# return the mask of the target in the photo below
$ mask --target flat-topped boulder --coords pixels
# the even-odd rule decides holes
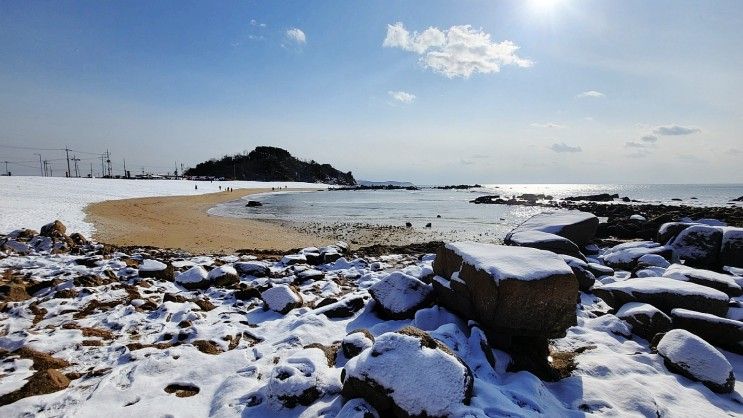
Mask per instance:
[[[379,313],[383,318],[394,319],[412,318],[417,310],[431,303],[433,298],[433,290],[431,286],[414,277],[398,271],[390,274],[381,279],[369,288],[369,293],[376,302],[376,306]]]
[[[567,255],[585,260],[585,256],[581,252],[578,246],[570,240],[564,237],[551,233],[533,230],[523,231],[513,232],[506,235],[504,243],[508,245],[535,248],[550,251],[559,254]]]
[[[667,277],[678,280],[685,281],[713,288],[724,292],[730,296],[735,297],[743,295],[743,290],[735,281],[733,276],[702,269],[698,269],[680,264],[673,264],[667,268],[663,274],[663,277]]]
[[[675,309],[670,313],[673,320],[674,328],[684,329],[700,337],[711,344],[732,352],[743,354],[743,322],[713,315],[684,309]]]
[[[616,314],[617,317],[624,320],[631,325],[633,333],[649,341],[657,334],[666,332],[672,329],[672,319],[657,308],[647,303],[632,302],[624,305],[620,308]]]
[[[726,358],[711,345],[699,337],[685,330],[679,329],[674,329],[665,334],[659,341],[657,345],[657,352],[662,357],[667,368],[673,372],[702,383],[715,392],[722,393],[729,393],[733,391],[735,383],[735,378],[732,367]]]
[[[241,261],[233,264],[233,266],[239,274],[244,275],[248,275],[256,277],[265,277],[270,275],[270,269],[267,263],[262,261]]]
[[[463,282],[469,291],[476,318],[489,330],[513,335],[551,338],[563,336],[567,328],[576,323],[575,304],[578,291],[578,282],[572,270],[559,255],[547,251],[530,248],[466,242],[453,242],[445,245],[440,251],[434,266],[434,273],[445,279],[448,271],[458,271],[457,278]],[[453,272],[447,277],[454,283]]]
[[[721,266],[743,267],[743,228],[733,227],[724,227],[723,230],[719,260]]]
[[[686,262],[684,264],[700,267],[713,267],[718,264],[723,235],[722,227],[703,225],[699,224],[690,226],[681,231],[672,242],[670,246],[673,250],[675,257]]]
[[[605,254],[601,257],[608,266],[615,269],[628,270],[632,270],[636,268],[641,257],[648,255],[658,255],[670,253],[668,248],[652,241],[634,241],[620,244],[608,249]]]
[[[533,216],[516,228],[513,233],[525,231],[539,231],[554,234],[568,239],[579,246],[583,246],[591,242],[595,237],[599,222],[599,218],[591,213],[573,210],[562,210],[560,211],[548,211]]]
[[[382,416],[409,417],[434,417],[457,416],[457,410],[468,404],[472,396],[474,379],[470,368],[446,346],[418,328],[406,327],[399,331],[386,333],[378,336],[370,347],[348,361],[341,376],[343,383],[342,395],[347,399],[362,398],[374,407]]]
[[[626,303],[636,302],[649,303],[669,315],[673,309],[681,308],[710,313],[719,316],[724,316],[727,312],[729,299],[728,295],[720,291],[704,286],[663,277],[647,277],[624,280],[600,286],[594,286],[593,292],[616,310]]]
[[[286,314],[293,309],[301,307],[303,304],[303,300],[300,294],[294,288],[283,284],[274,286],[266,290],[261,293],[261,299],[264,301],[266,308],[282,314]]]
[[[153,259],[144,259],[138,267],[138,273],[140,278],[153,278],[165,281],[173,281],[174,277],[174,270],[173,266]]]

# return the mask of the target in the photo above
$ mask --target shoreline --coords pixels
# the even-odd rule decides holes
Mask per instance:
[[[276,223],[250,219],[232,218],[211,215],[206,212],[215,205],[259,193],[271,192],[269,188],[237,189],[231,192],[224,191],[200,195],[149,197],[106,201],[93,203],[84,208],[85,220],[93,224],[95,228],[92,238],[98,242],[119,246],[145,246],[184,250],[195,254],[210,253],[232,253],[242,250],[256,249],[282,251],[303,247],[330,244],[330,240],[318,236],[300,232]]]

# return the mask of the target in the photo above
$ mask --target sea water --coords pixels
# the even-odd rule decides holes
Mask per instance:
[[[473,204],[469,201],[479,196],[497,194],[505,198],[527,193],[543,193],[559,199],[571,196],[605,193],[616,194],[647,203],[680,204],[698,206],[729,206],[731,199],[743,196],[743,184],[681,185],[624,185],[602,184],[484,184],[482,188],[459,190],[443,190],[428,188],[417,190],[382,190],[278,192],[247,196],[242,199],[222,204],[208,211],[211,215],[280,221],[302,224],[349,224],[387,226],[404,226],[409,221],[417,233],[425,235],[425,239],[495,241],[503,238],[505,234],[533,215],[545,209],[540,207]],[[264,204],[259,207],[245,207],[247,200],[257,200]]]

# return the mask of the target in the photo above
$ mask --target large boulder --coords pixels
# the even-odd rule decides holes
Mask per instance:
[[[293,288],[287,285],[277,285],[268,289],[261,293],[261,299],[264,301],[266,308],[283,314],[287,313],[293,309],[301,307],[303,304],[303,300],[300,294]]]
[[[248,275],[256,277],[263,277],[270,276],[270,269],[267,263],[260,261],[246,261],[242,262],[237,262],[232,265],[240,275]]]
[[[66,227],[60,220],[56,220],[52,222],[43,226],[40,231],[40,235],[53,238],[58,238],[64,236],[66,232]]]
[[[657,352],[662,357],[667,368],[673,372],[702,383],[715,392],[722,393],[729,393],[733,391],[735,383],[735,378],[731,364],[722,354],[711,345],[699,337],[685,330],[679,329],[674,329],[665,334],[659,341],[657,345]]]
[[[660,226],[656,237],[656,241],[664,245],[670,244],[676,237],[680,232],[689,227],[698,224],[691,222],[666,222]]]
[[[561,236],[554,234],[535,230],[527,231],[513,232],[506,235],[504,242],[507,245],[535,248],[550,251],[559,254],[568,255],[585,261],[585,257],[581,252],[578,246],[570,240]]]
[[[667,277],[678,280],[685,281],[713,288],[724,292],[730,296],[735,297],[743,295],[743,290],[736,282],[732,276],[707,270],[694,268],[680,264],[673,264],[667,268],[663,274],[663,277]]]
[[[431,286],[414,277],[401,272],[393,272],[380,280],[369,288],[369,293],[376,302],[376,306],[379,313],[383,318],[394,319],[412,318],[417,310],[431,303],[433,299],[433,290]]]
[[[682,309],[674,309],[671,313],[673,320],[674,328],[678,328],[687,330],[700,337],[709,343],[735,353],[743,354],[743,322],[731,319],[718,317],[714,315]]]
[[[743,267],[743,228],[731,227],[725,227],[724,226],[719,259],[720,265],[724,266]]]
[[[476,318],[477,314],[472,303],[472,296],[466,283],[459,278],[458,272],[452,273],[451,280],[440,276],[434,276],[432,283],[434,291],[436,295],[438,304],[459,315],[464,318]]]
[[[666,332],[672,329],[672,320],[669,316],[650,304],[634,302],[623,305],[616,314],[617,317],[624,320],[632,326],[633,333],[649,341],[657,334]]]
[[[561,255],[561,256],[571,269],[576,277],[579,285],[579,290],[584,291],[589,291],[595,283],[596,279],[589,266],[586,262],[578,258],[567,255]]]
[[[238,284],[240,280],[237,272],[235,268],[231,266],[227,265],[223,265],[215,268],[210,271],[207,278],[213,286],[222,287],[227,287],[233,285]]]
[[[572,270],[559,255],[547,251],[524,247],[517,247],[467,242],[447,243],[443,249],[445,262],[434,264],[434,272],[441,276],[455,268],[448,264],[461,259],[461,266],[457,277],[465,284],[470,293],[477,320],[489,330],[514,335],[552,338],[564,336],[566,329],[576,323],[575,304],[578,291],[578,282]]]
[[[679,233],[671,244],[675,257],[684,261],[688,265],[703,267],[715,267],[718,263],[723,234],[721,227],[702,225],[692,225]]]
[[[179,274],[175,278],[175,282],[180,285],[189,290],[204,289],[208,288],[210,286],[210,282],[208,279],[208,274],[204,267],[197,265]]]
[[[362,398],[370,404],[383,416],[408,417],[433,417],[458,416],[457,411],[469,402],[472,396],[474,379],[471,369],[446,346],[419,329],[411,327],[407,327],[397,332],[385,333],[376,338],[372,346],[347,362],[341,376],[343,383],[342,395],[347,398]]]
[[[668,248],[651,241],[634,241],[620,244],[608,249],[602,257],[606,265],[614,269],[628,270],[629,271],[634,270],[637,266],[640,258],[647,255],[660,255],[669,253]]]
[[[544,212],[533,216],[516,228],[512,233],[524,231],[539,231],[558,235],[568,239],[581,247],[591,242],[595,237],[599,222],[599,219],[591,213],[572,210],[566,211],[560,211]]]
[[[663,277],[647,277],[630,279],[599,286],[594,286],[593,292],[616,310],[626,303],[636,302],[649,303],[669,315],[673,309],[681,308],[710,313],[719,316],[723,316],[727,313],[729,297],[725,293],[708,287]]]

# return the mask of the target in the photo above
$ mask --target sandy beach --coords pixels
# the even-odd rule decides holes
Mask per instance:
[[[95,225],[94,239],[100,242],[116,245],[142,245],[184,250],[194,253],[228,253],[243,249],[255,249],[285,251],[290,249],[327,244],[328,240],[265,221],[219,217],[207,214],[208,209],[218,204],[245,196],[268,191],[264,189],[238,189],[231,192],[222,192],[193,196],[175,196],[140,198],[106,201],[89,205],[85,210],[87,221]]]

